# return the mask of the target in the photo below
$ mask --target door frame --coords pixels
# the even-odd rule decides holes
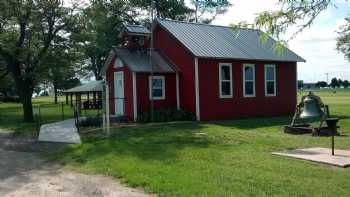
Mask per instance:
[[[114,114],[117,116],[121,116],[125,115],[125,104],[124,99],[125,89],[124,76],[124,72],[122,71],[117,71],[119,72],[114,72]],[[118,75],[121,76],[123,90],[122,91],[122,97],[118,96],[117,93],[117,77]],[[121,109],[120,114],[117,107],[118,106],[117,104],[118,102],[122,102],[122,104],[123,108]]]

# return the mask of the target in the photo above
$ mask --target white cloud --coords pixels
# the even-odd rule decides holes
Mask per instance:
[[[306,29],[293,40],[291,40],[288,47],[308,61],[307,62],[298,64],[298,78],[308,82],[314,82],[320,80],[326,80],[326,76],[325,73],[330,73],[329,77],[339,77],[350,80],[350,69],[349,62],[345,60],[343,54],[340,54],[336,49],[336,40],[337,35],[336,31],[339,30],[340,25],[344,23],[344,17],[348,14],[349,7],[349,3],[342,0],[336,0],[335,2],[338,6],[338,8],[331,7],[320,15],[312,26]],[[238,23],[244,21],[250,23],[254,22],[257,13],[269,10],[277,10],[279,7],[278,0],[233,0],[230,2],[234,5],[225,14],[217,17],[213,24],[222,25],[228,25],[232,23]],[[296,28],[292,28],[291,31]]]

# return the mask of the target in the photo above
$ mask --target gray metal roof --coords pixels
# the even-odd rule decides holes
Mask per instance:
[[[126,24],[128,25],[124,25],[125,28],[128,33],[141,34],[148,34],[152,33],[145,27],[140,25],[132,25]]]
[[[67,93],[84,92],[102,92],[103,90],[103,82],[102,80],[100,81],[94,81],[75,87],[64,91],[62,91]]]
[[[280,54],[274,50],[274,45],[276,41],[269,37],[266,42],[262,42],[261,39],[262,32],[258,30],[248,29],[237,29],[229,27],[201,24],[167,20],[156,19],[156,24],[159,24],[172,34],[176,38],[195,56],[199,57],[203,57],[225,59],[236,59],[259,60],[284,61],[299,62],[305,62],[305,60],[287,48]]]
[[[138,72],[151,72],[152,70],[153,69],[153,72],[164,73],[173,73],[176,71],[172,68],[172,64],[166,58],[162,56],[159,52],[155,51],[152,52],[152,60],[153,68],[151,66],[149,59],[149,53],[148,51],[144,51],[138,50],[132,51],[128,49],[122,48],[115,48],[114,50],[117,57],[118,57],[128,66],[131,71]]]

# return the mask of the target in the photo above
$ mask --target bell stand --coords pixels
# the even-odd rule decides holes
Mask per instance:
[[[329,110],[329,106],[327,105],[323,105],[321,108],[324,113],[321,117],[320,122],[320,124],[318,128],[319,130],[321,129],[323,124],[330,115]],[[300,118],[299,117],[301,113],[301,108],[302,108],[299,104],[296,108],[292,121],[290,125],[290,127],[294,127],[296,126],[295,124],[296,120],[300,119],[301,121],[302,119],[304,126],[305,124],[305,123],[304,119]],[[313,133],[314,131],[316,129],[313,129]]]

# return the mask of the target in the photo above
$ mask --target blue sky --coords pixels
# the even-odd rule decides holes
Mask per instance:
[[[336,50],[336,43],[337,31],[342,24],[344,24],[344,18],[349,15],[350,17],[350,2],[346,2],[345,0],[335,0],[334,2],[337,7],[330,7],[319,16],[311,27],[306,29],[294,39],[288,43],[289,48],[308,61],[305,63],[298,63],[298,78],[307,82],[314,82],[327,79],[325,73],[329,73],[329,80],[334,77],[350,80],[350,63],[345,59],[343,55]],[[256,14],[262,11],[278,9],[277,0],[230,0],[233,5],[226,14],[217,17],[213,24],[224,25],[228,25],[232,23],[238,23],[242,21],[253,22]]]

